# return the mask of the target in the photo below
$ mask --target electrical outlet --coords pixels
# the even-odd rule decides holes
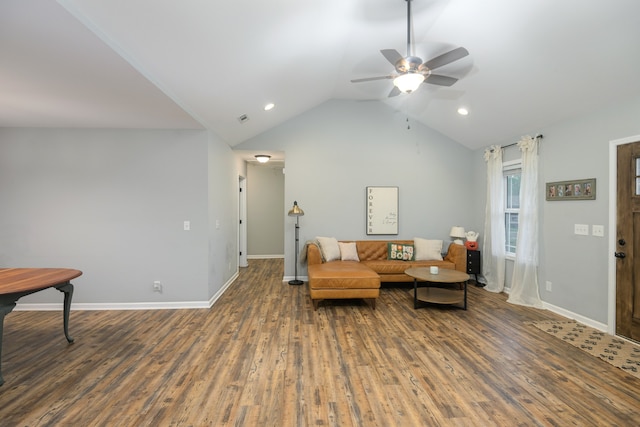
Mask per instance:
[[[162,285],[160,281],[154,281],[153,284],[153,291],[158,293],[162,293]]]
[[[592,235],[595,236],[600,237],[604,237],[604,226],[602,225],[592,225]]]
[[[550,281],[546,281],[546,291],[551,292],[552,290],[552,282]]]
[[[574,224],[574,234],[579,235],[589,235],[589,226],[586,224]]]

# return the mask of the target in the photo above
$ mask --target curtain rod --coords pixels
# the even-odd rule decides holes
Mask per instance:
[[[513,146],[517,145],[517,141],[516,143],[514,143],[506,145],[499,147],[502,149]],[[538,134],[533,138],[538,139],[542,139],[545,137],[541,134]],[[495,150],[491,149],[490,152],[492,152]]]

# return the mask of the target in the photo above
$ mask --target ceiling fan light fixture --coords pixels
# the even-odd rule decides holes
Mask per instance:
[[[420,73],[407,73],[397,76],[393,81],[394,85],[401,91],[405,93],[410,93],[416,90],[421,84],[425,80],[425,76]]]
[[[259,163],[265,163],[269,161],[271,157],[270,155],[260,154],[254,156]]]

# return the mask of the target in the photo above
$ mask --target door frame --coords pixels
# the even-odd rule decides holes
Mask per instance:
[[[617,224],[617,147],[623,145],[640,141],[640,135],[637,135],[609,141],[609,234],[608,232],[609,239],[608,252],[609,256],[608,267],[608,318],[607,333],[615,336],[616,326],[616,259],[613,255],[616,250]]]
[[[239,199],[238,214],[239,218],[238,231],[238,267],[248,267],[247,242],[247,210],[246,203],[247,205],[246,190],[246,178],[243,176],[239,176]]]

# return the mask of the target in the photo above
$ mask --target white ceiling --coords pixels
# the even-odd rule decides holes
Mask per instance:
[[[640,0],[413,0],[416,54],[425,60],[459,46],[467,47],[471,56],[439,69],[438,73],[462,78],[452,88],[426,85],[413,94],[386,99],[392,84],[389,80],[352,84],[349,79],[387,74],[394,70],[378,50],[389,47],[406,54],[406,2],[402,0],[237,0],[223,1],[189,0],[1,0],[0,5],[0,127],[210,128],[233,146],[330,99],[380,100],[472,149],[524,134],[537,132],[540,127],[640,96],[640,25],[635,24],[640,14]],[[455,112],[460,105],[470,109],[470,116],[462,117]],[[266,112],[261,109],[266,102],[276,102],[276,109]],[[245,124],[237,120],[243,113],[250,117]]]

